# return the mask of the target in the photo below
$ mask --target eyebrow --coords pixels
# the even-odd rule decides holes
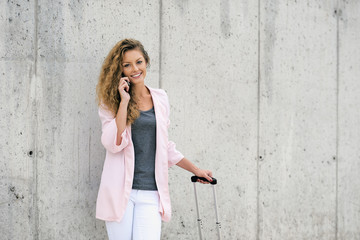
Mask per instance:
[[[143,57],[141,57],[136,60],[137,61]],[[128,62],[123,62],[123,64],[126,63],[130,63]]]

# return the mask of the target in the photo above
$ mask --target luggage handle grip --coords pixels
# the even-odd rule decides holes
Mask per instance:
[[[211,182],[209,181],[205,178],[204,177],[192,176],[191,179],[191,181],[195,183],[196,181],[200,179],[200,180],[208,182],[212,185],[216,185],[217,183],[217,179],[214,178],[213,177]]]

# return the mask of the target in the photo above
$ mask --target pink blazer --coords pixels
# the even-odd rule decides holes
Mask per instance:
[[[96,218],[107,221],[115,221],[120,222],[128,202],[132,187],[134,168],[134,149],[131,137],[131,126],[127,126],[121,135],[123,140],[120,145],[116,145],[117,128],[114,115],[102,106],[98,110],[102,125],[102,132],[101,141],[106,150],[106,155],[101,178],[96,205]],[[156,120],[156,145],[155,168],[155,177],[160,199],[159,210],[163,221],[169,221],[171,217],[171,207],[168,184],[168,168],[177,163],[184,157],[179,151],[177,151],[173,142],[168,140],[168,129],[170,122],[169,118],[170,108],[167,95],[163,89],[155,89],[148,87],[150,91],[154,105]]]

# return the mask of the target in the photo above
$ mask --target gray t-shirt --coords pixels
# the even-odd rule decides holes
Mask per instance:
[[[155,178],[155,163],[156,141],[156,121],[154,108],[146,111],[140,111],[140,115],[135,121],[132,125],[131,130],[135,153],[135,164],[133,184],[132,188],[139,190],[157,190]]]

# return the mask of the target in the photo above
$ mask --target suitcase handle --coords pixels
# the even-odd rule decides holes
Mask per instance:
[[[204,177],[192,176],[191,179],[191,181],[195,183],[199,179],[203,181],[209,182],[211,185],[215,185],[217,184],[217,180],[214,178],[212,178],[212,182],[209,181],[205,178]]]

